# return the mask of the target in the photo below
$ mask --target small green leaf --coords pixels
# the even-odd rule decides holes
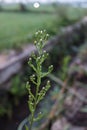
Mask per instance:
[[[48,70],[49,72],[50,73],[51,73],[53,69],[53,65],[49,66]]]
[[[28,126],[26,125],[25,124],[25,129],[28,130],[29,130]]]
[[[38,117],[34,118],[34,120],[35,122],[40,120],[44,115],[40,112],[38,115]]]
[[[30,85],[28,81],[26,84],[27,91],[28,90],[30,89]]]

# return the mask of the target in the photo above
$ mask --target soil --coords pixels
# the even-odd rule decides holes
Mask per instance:
[[[13,110],[13,114],[11,119],[10,119],[6,116],[5,116],[2,118],[0,118],[0,130],[17,130],[17,128],[21,121],[27,116],[28,116],[29,112],[27,104],[27,99],[28,101],[27,96],[25,96],[21,99],[20,103],[17,107],[15,106]]]

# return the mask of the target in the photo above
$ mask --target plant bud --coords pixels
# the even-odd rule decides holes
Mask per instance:
[[[46,32],[46,30],[43,31]]]
[[[33,60],[31,59],[33,58],[29,58],[29,61]]]
[[[40,33],[42,34],[43,32],[41,29]]]
[[[38,35],[38,32],[36,32],[35,35]]]
[[[29,95],[29,98],[31,98],[31,95]]]
[[[35,46],[37,43],[37,41],[34,41]]]
[[[49,34],[45,35],[48,37],[49,37]]]
[[[39,48],[40,47],[40,43],[38,43]]]
[[[42,57],[44,58],[45,56],[43,53]]]
[[[33,77],[35,77],[34,73],[32,76]]]
[[[45,49],[43,52],[44,53],[46,53]]]
[[[48,80],[47,83],[48,84],[51,82]]]
[[[40,115],[43,113],[39,112]]]
[[[49,71],[50,73],[53,69],[53,65],[49,66]]]
[[[41,42],[44,40],[40,39],[40,43]]]

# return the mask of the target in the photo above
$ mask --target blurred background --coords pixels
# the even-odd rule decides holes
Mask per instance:
[[[44,64],[44,71],[50,64],[54,64],[54,69],[51,75],[50,75],[42,81],[42,86],[44,85],[47,79],[51,79],[52,86],[47,94],[45,100],[37,108],[45,111],[46,115],[52,117],[50,120],[49,127],[46,127],[46,130],[61,130],[65,130],[65,124],[69,130],[77,130],[75,126],[80,130],[81,125],[82,130],[86,130],[87,124],[87,99],[86,101],[87,95],[87,16],[86,18],[87,12],[87,0],[0,0],[0,130],[16,130],[21,122],[29,115],[28,104],[27,105],[28,97],[28,93],[25,86],[26,82],[29,80],[29,76],[33,73],[31,68],[28,65],[28,59],[34,49],[33,45],[35,32],[39,30],[45,30],[49,34],[48,45],[46,48],[49,52],[49,56],[48,60]],[[60,129],[59,128],[59,122],[56,123],[57,127],[55,129],[55,123],[56,119],[61,122],[62,119],[60,117],[64,118],[64,122]],[[57,106],[53,113],[51,113],[53,106]],[[34,93],[36,89],[32,88],[32,92]],[[70,127],[74,125],[74,129]],[[55,113],[57,114],[55,119]],[[45,121],[42,123],[45,124]],[[44,105],[46,106],[44,109]]]

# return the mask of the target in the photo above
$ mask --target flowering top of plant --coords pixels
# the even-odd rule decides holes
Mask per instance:
[[[36,56],[34,52],[32,55],[32,58],[29,58],[29,62],[28,63],[33,70],[34,72],[35,73],[30,76],[30,81],[34,84],[36,92],[35,90],[35,94],[32,93],[31,89],[31,85],[28,81],[26,85],[26,86],[28,90],[29,94],[29,99],[28,101],[29,109],[31,113],[31,117],[29,123],[30,121],[30,126],[29,130],[32,130],[32,126],[35,121],[37,121],[42,118],[42,113],[40,112],[36,118],[35,115],[36,108],[39,103],[44,97],[46,93],[50,87],[50,81],[48,80],[45,86],[40,89],[41,84],[41,80],[42,78],[47,76],[53,69],[53,65],[51,65],[48,67],[48,71],[47,72],[43,72],[43,65],[42,67],[43,62],[47,59],[48,55],[48,54],[44,49],[45,44],[46,46],[46,42],[47,40],[49,35],[47,34],[45,30],[43,32],[42,30],[35,33],[35,40],[34,45],[35,45],[37,49],[37,53]],[[34,66],[33,61],[34,60],[36,64]],[[26,125],[26,130],[28,130],[28,128]]]

